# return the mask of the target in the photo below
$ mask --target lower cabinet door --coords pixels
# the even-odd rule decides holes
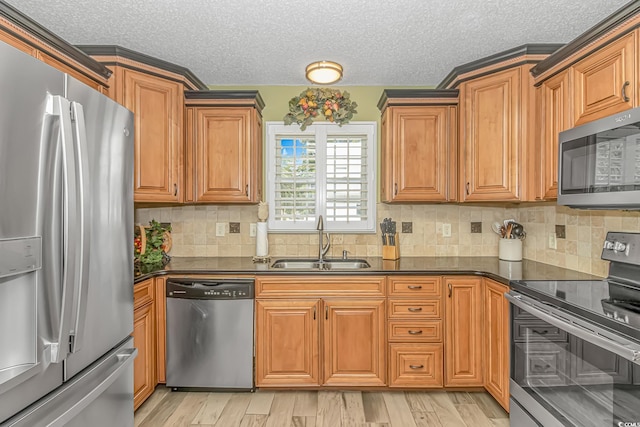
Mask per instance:
[[[318,299],[308,300],[256,300],[256,386],[320,386],[319,371],[319,330],[318,323],[320,315]]]
[[[156,350],[155,329],[155,303],[151,303],[134,309],[134,327],[132,335],[134,339],[134,345],[138,350],[138,354],[134,361],[133,367],[134,375],[134,409],[137,409],[154,391],[156,384],[156,365],[155,354]]]
[[[325,299],[323,312],[324,356],[324,385],[331,386],[380,386],[385,385],[385,302],[383,298],[369,300],[365,299],[354,300],[342,299]]]
[[[389,387],[415,387],[424,388],[431,387],[438,388],[443,386],[443,345],[439,343],[428,344],[420,343],[391,343],[389,346],[390,350],[389,359]]]
[[[505,410],[509,411],[509,303],[504,294],[510,290],[507,286],[485,279],[484,302],[483,348],[485,388],[498,402]]]

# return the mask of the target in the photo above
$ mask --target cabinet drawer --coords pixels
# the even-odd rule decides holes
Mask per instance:
[[[442,320],[428,321],[398,320],[388,320],[388,341],[416,342],[442,342],[443,337]]]
[[[390,362],[389,375],[389,387],[418,387],[422,388],[431,387],[443,387],[443,348],[442,344],[399,344],[391,343],[390,347],[389,364]]]
[[[134,285],[134,309],[145,305],[153,301],[154,297],[154,279],[148,279],[144,281]]]
[[[432,319],[441,318],[441,305],[440,300],[423,300],[401,299],[388,299],[388,308],[389,318],[409,318]]]
[[[440,277],[427,278],[421,277],[403,277],[397,278],[393,277],[388,279],[388,295],[409,296],[417,296],[421,298],[430,297],[441,297],[442,291],[441,281]]]
[[[557,327],[551,325],[543,321],[535,319],[514,320],[513,337],[515,342],[522,342],[526,341],[526,330],[529,329],[534,333],[530,333],[529,340],[531,342],[545,342],[549,341],[558,342],[567,342],[568,338],[567,332]]]

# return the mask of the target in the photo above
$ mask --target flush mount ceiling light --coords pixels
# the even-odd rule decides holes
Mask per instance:
[[[341,65],[335,62],[329,61],[320,61],[309,64],[306,68],[306,78],[313,83],[320,84],[331,84],[341,79],[343,75],[343,69]]]

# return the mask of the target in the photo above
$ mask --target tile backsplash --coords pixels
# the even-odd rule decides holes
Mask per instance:
[[[606,277],[608,264],[600,259],[600,251],[607,231],[623,231],[640,232],[640,212],[575,210],[554,205],[521,205],[517,207],[495,207],[460,205],[395,205],[377,204],[378,223],[387,216],[398,222],[411,222],[411,233],[400,233],[400,257],[423,256],[498,256],[498,236],[490,229],[493,222],[511,218],[523,224],[528,235],[522,247],[524,258]],[[211,206],[191,206],[136,209],[136,223],[146,224],[152,219],[172,224],[173,247],[170,256],[255,256],[255,237],[250,237],[250,224],[257,221],[257,206]],[[316,256],[318,251],[317,233],[301,234],[285,234],[269,233],[269,254],[273,257],[300,256]],[[381,241],[379,232],[375,234],[332,234],[329,257],[340,257],[343,250],[348,250],[351,257],[366,256],[381,256]],[[556,225],[565,225],[566,238],[556,238],[556,249],[549,249],[549,235],[555,235]],[[226,224],[224,237],[216,235],[216,224]],[[239,233],[229,233],[229,222],[239,223]],[[471,233],[472,223],[482,222],[481,233]],[[451,224],[451,237],[443,237],[443,224]]]

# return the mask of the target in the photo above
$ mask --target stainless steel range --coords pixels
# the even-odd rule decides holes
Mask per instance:
[[[602,281],[511,281],[512,290],[507,296],[511,304],[511,426],[599,426],[640,425],[640,233],[608,232],[602,251],[602,259],[610,261],[609,276]]]

